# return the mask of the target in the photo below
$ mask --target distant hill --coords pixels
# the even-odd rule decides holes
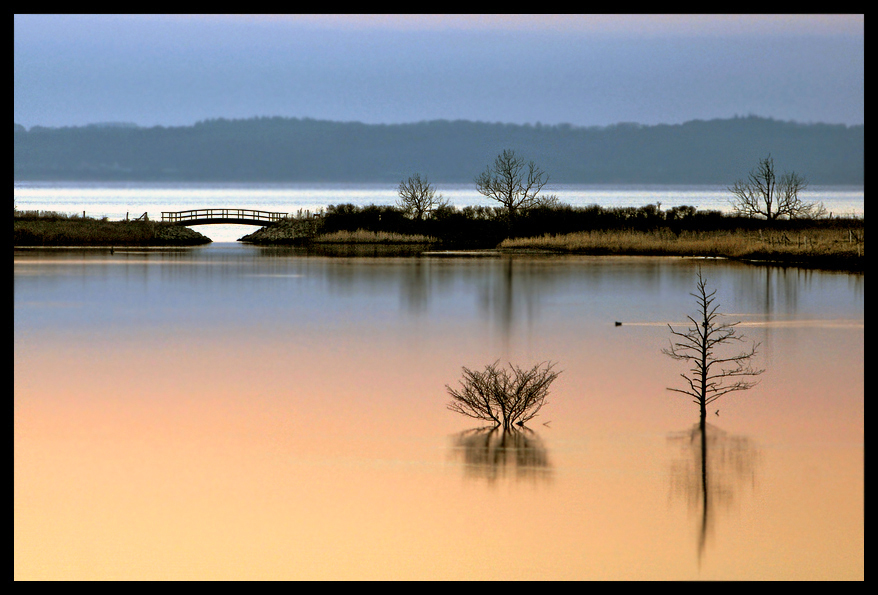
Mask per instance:
[[[381,125],[293,118],[265,117],[237,120],[215,119],[183,127],[139,127],[126,123],[57,128],[14,126],[14,180],[36,180],[383,182],[396,182],[418,171],[435,183],[471,182],[506,147],[544,168],[553,183],[728,184],[747,175],[758,159],[771,153],[779,171],[796,171],[814,184],[864,184],[864,125],[803,124],[753,116],[704,121],[696,120],[677,125],[644,125],[625,123],[604,127],[577,127],[569,125],[528,125],[442,120],[405,124]]]

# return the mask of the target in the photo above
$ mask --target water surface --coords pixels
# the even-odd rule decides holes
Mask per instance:
[[[178,250],[15,250],[14,262],[14,578],[54,579],[864,579],[864,276],[744,265],[720,260],[621,257],[361,258],[305,256],[296,251],[219,243]],[[697,407],[666,387],[678,385],[681,366],[660,353],[669,338],[667,323],[680,324],[693,309],[694,274],[701,266],[720,303],[747,336],[762,343],[757,364],[768,369],[757,388],[718,400],[704,436],[697,431]],[[447,410],[446,385],[458,383],[462,367],[479,368],[498,359],[524,366],[551,360],[562,370],[540,415],[519,433],[502,436]]]

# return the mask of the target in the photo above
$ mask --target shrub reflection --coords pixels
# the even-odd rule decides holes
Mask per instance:
[[[452,436],[453,452],[464,461],[466,476],[482,478],[492,481],[509,476],[519,479],[541,480],[550,479],[552,471],[547,452],[537,434],[528,428],[506,430],[497,426],[471,429]]]

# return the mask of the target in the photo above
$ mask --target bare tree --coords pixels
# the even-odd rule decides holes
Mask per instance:
[[[755,343],[749,348],[739,353],[720,358],[716,350],[725,344],[747,341],[735,328],[738,323],[724,323],[719,320],[718,305],[714,306],[716,290],[708,292],[705,281],[699,269],[697,276],[696,293],[689,294],[695,297],[698,308],[698,320],[690,316],[686,316],[692,324],[685,332],[675,331],[672,326],[668,325],[673,337],[668,348],[662,349],[663,353],[677,360],[682,360],[692,365],[687,373],[681,373],[687,387],[667,389],[690,396],[700,409],[701,425],[705,424],[707,406],[728,393],[752,388],[759,382],[748,379],[760,375],[765,370],[752,368],[751,360],[756,354],[759,343]]]
[[[548,175],[532,161],[526,162],[511,150],[504,150],[495,160],[493,165],[488,168],[475,179],[477,190],[480,194],[499,202],[506,211],[511,222],[519,211],[525,210],[541,205],[543,199],[537,195],[548,182]],[[546,199],[549,203],[557,201],[557,197],[551,196]]]
[[[756,167],[750,172],[747,181],[738,180],[727,189],[733,194],[732,207],[738,215],[764,217],[770,221],[784,217],[793,218],[820,217],[825,215],[826,210],[822,203],[806,203],[799,198],[799,193],[807,188],[808,182],[795,172],[785,173],[778,178],[773,159],[771,155],[758,161]]]
[[[501,368],[498,361],[488,365],[483,373],[464,368],[459,390],[446,386],[452,400],[448,405],[448,409],[472,418],[486,421],[497,427],[502,426],[505,431],[511,429],[513,424],[521,426],[534,417],[545,404],[549,386],[560,373],[553,371],[554,364],[550,362],[535,365],[533,368],[526,370],[510,364],[509,369]]]
[[[399,199],[396,204],[410,216],[418,220],[422,220],[428,214],[437,208],[448,205],[447,201],[441,195],[437,196],[435,190],[425,176],[422,180],[420,173],[416,173],[407,179],[400,182],[398,189]]]

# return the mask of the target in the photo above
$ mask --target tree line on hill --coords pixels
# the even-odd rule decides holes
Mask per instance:
[[[580,127],[569,125],[529,125],[441,120],[404,124],[370,124],[281,117],[260,117],[236,120],[212,119],[181,127],[144,127],[108,124],[58,128],[14,126],[14,180],[266,182],[372,182],[395,183],[419,171],[436,183],[470,183],[501,150],[511,147],[526,158],[538,161],[554,183],[613,184],[730,184],[746,173],[757,159],[771,152],[781,167],[801,172],[813,184],[864,184],[864,125],[805,124],[751,116],[669,125],[644,125],[624,123],[603,127]]]

